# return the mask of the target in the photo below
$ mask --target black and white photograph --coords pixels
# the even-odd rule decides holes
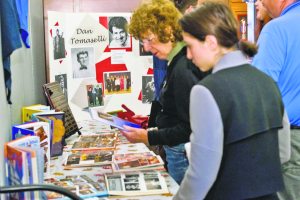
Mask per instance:
[[[107,177],[108,185],[108,189],[114,191],[121,191],[123,190],[122,185],[121,176],[109,176]]]
[[[125,183],[138,183],[139,182],[138,178],[125,178],[123,179]]]
[[[63,35],[63,31],[59,28],[53,28],[53,46],[54,60],[61,59],[61,58],[65,58],[65,40]]]
[[[65,74],[60,74],[55,76],[55,81],[59,83],[62,90],[67,100],[68,100],[68,95],[67,80],[67,75]]]
[[[146,179],[145,177],[145,181],[147,190],[157,190],[162,189],[162,186],[161,186],[159,178],[158,177],[156,178],[150,178]]]
[[[89,107],[102,106],[104,105],[103,96],[102,83],[98,83],[100,84],[88,85],[86,86],[87,90],[88,105]]]
[[[154,99],[155,90],[154,81],[153,75],[149,75],[145,76],[142,76],[142,103],[151,103]]]
[[[143,46],[142,41],[139,41],[139,55],[142,56],[152,56],[152,53],[145,50],[144,45]]]
[[[105,88],[104,93],[105,95],[118,94],[131,93],[131,72],[125,71],[120,71],[118,72],[105,72],[104,75],[104,83],[105,85],[104,90]]]
[[[94,77],[96,76],[96,72],[94,58],[94,48],[92,47],[85,47],[83,48],[72,48],[71,50],[72,64],[73,74],[73,78],[81,78]]]
[[[128,21],[125,17],[121,16],[114,16],[108,18],[109,22],[108,21],[109,35],[109,48],[130,48],[131,46],[131,38],[127,30]]]
[[[128,191],[136,191],[140,190],[140,188],[139,183],[125,183],[125,190]]]

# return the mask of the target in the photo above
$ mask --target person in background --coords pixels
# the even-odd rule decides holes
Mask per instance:
[[[290,0],[279,1],[261,0],[268,13],[273,19],[265,25],[260,34],[258,40],[259,52],[253,59],[253,65],[271,77],[277,84],[281,92],[284,104],[287,111],[291,127],[291,142],[292,148],[290,161],[284,164],[282,169],[285,183],[285,190],[279,193],[280,199],[287,199],[291,200],[300,198],[300,114],[300,62],[298,50],[300,46],[300,28],[299,24],[300,14],[300,1]]]
[[[289,145],[289,134],[288,123],[284,123],[285,131],[278,131],[283,125],[284,115],[284,108],[279,89],[272,79],[248,63],[247,56],[252,57],[257,51],[256,45],[238,40],[238,22],[229,7],[223,3],[207,1],[181,19],[180,23],[183,29],[183,37],[187,45],[187,57],[203,71],[212,70],[212,74],[207,76],[192,88],[190,99],[190,114],[192,134],[190,138],[191,142],[190,163],[180,188],[174,198],[175,200],[216,199],[228,200],[237,199],[249,199],[272,200],[277,199],[276,192],[283,188],[282,175],[280,169],[281,164],[280,155],[283,163],[289,159],[288,151],[279,152],[279,148],[287,149]],[[279,146],[279,134],[281,141]]]
[[[151,110],[148,125],[150,127],[156,127],[156,124],[155,119],[160,108],[159,103],[159,98],[161,89],[161,85],[165,77],[167,69],[167,60],[157,58],[156,56],[153,56],[153,64],[154,76],[155,96],[154,101],[152,101]],[[197,4],[197,0],[171,0],[174,4],[177,9],[182,13],[189,12],[193,9],[194,9]],[[165,156],[163,150],[158,150],[162,153],[159,154],[164,158]]]
[[[130,47],[130,41],[129,36],[127,30],[128,21],[123,17],[111,17],[109,21],[109,30],[111,34],[112,37],[109,46],[111,48],[126,48]]]
[[[196,0],[172,0],[174,3],[177,9],[183,14],[191,12],[197,5],[198,1]]]
[[[207,74],[202,72],[186,58],[186,47],[182,39],[182,30],[178,23],[178,21],[182,15],[170,0],[153,0],[144,3],[134,11],[129,26],[129,31],[131,35],[137,39],[141,40],[146,51],[150,51],[155,56],[159,58],[168,60],[167,74],[163,83],[159,100],[161,108],[156,118],[157,127],[148,129],[149,130],[127,127],[126,125],[126,131],[123,131],[123,135],[131,142],[142,142],[148,145],[164,145],[169,172],[176,182],[180,184],[188,165],[186,154],[184,147],[184,143],[188,142],[191,131],[189,121],[189,95],[192,87]]]
[[[271,20],[271,19],[262,3],[262,0],[256,0],[255,4],[256,14],[256,18],[255,31],[255,35],[256,41],[264,25]]]

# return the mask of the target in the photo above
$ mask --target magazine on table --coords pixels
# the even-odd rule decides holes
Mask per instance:
[[[64,176],[56,177],[45,179],[45,183],[54,185],[62,187],[74,193],[82,198],[103,197],[104,197],[108,196],[108,192],[106,188],[104,176],[102,175],[97,175],[97,180],[94,180],[96,176],[88,175],[70,175],[68,176]],[[46,192],[47,199],[54,199],[56,200],[69,199],[62,195],[55,192]]]
[[[85,135],[81,135],[78,139],[72,146],[72,150],[93,150],[91,149],[98,150],[112,150],[116,148],[117,133],[113,132],[109,133],[101,134]]]
[[[150,149],[143,143],[126,143],[124,144],[120,144],[116,146],[114,153],[116,154],[120,154],[135,153],[139,153],[150,152]]]
[[[44,163],[43,150],[40,146],[40,138],[37,136],[26,136],[13,140],[4,144],[4,158],[5,162],[6,186],[12,186],[26,184],[38,184],[42,183],[43,179],[43,171]],[[11,193],[9,199],[18,199],[22,200],[33,199],[40,199],[40,195],[39,192],[29,192],[25,193],[19,192],[21,193]]]
[[[150,151],[151,152],[136,153],[116,154],[113,157],[113,171],[115,172],[130,171],[146,169],[152,168],[159,168],[164,165],[164,163],[160,156],[155,154],[154,152]]]
[[[85,150],[81,151],[72,151],[67,157],[65,164],[65,166],[72,167],[91,167],[95,166],[111,164],[112,163],[113,151],[95,150]]]
[[[141,171],[126,173],[109,174],[105,174],[106,185],[109,195],[133,196],[145,195],[164,194],[169,193],[165,179],[158,171],[148,170],[150,171]]]
[[[35,113],[32,115],[32,119],[36,121],[45,122],[49,123],[49,124],[51,128],[52,135],[51,146],[51,152],[50,150],[51,157],[62,155],[63,151],[63,148],[65,141],[64,142],[65,136],[65,113],[63,112],[59,112],[52,110],[47,112],[48,111],[43,112]]]
[[[125,130],[124,125],[136,128],[140,128],[142,127],[138,124],[133,123],[125,120],[116,116],[108,114],[96,109],[90,109],[90,111],[91,115],[94,120],[97,120],[114,127],[119,129],[121,130]]]
[[[52,138],[52,132],[49,124],[45,122],[28,122],[30,123],[21,124],[12,126],[12,140],[26,136],[38,136],[40,139],[40,146],[43,150],[44,156],[44,172],[47,177],[50,173],[50,149]]]

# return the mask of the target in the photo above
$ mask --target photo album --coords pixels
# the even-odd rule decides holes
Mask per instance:
[[[111,174],[105,174],[105,177],[107,188],[109,195],[115,195],[130,196],[143,195],[160,194],[164,194],[169,193],[165,179],[158,171],[148,170],[150,171],[136,172],[127,173]]]

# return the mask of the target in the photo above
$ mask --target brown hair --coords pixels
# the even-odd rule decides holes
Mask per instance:
[[[256,45],[249,42],[239,41],[238,34],[238,23],[232,12],[228,6],[221,2],[211,1],[206,1],[193,11],[185,15],[180,21],[180,23],[184,31],[190,34],[201,41],[204,41],[207,35],[214,35],[220,45],[224,47],[229,48],[236,46],[247,55],[251,57],[257,53],[257,49]]]
[[[145,2],[138,7],[133,13],[129,26],[129,33],[136,39],[144,39],[145,36],[149,31],[157,35],[159,41],[165,43],[170,41],[174,42],[183,40],[182,35],[181,36],[182,31],[181,27],[178,22],[182,15],[170,0],[153,0],[149,2]]]

